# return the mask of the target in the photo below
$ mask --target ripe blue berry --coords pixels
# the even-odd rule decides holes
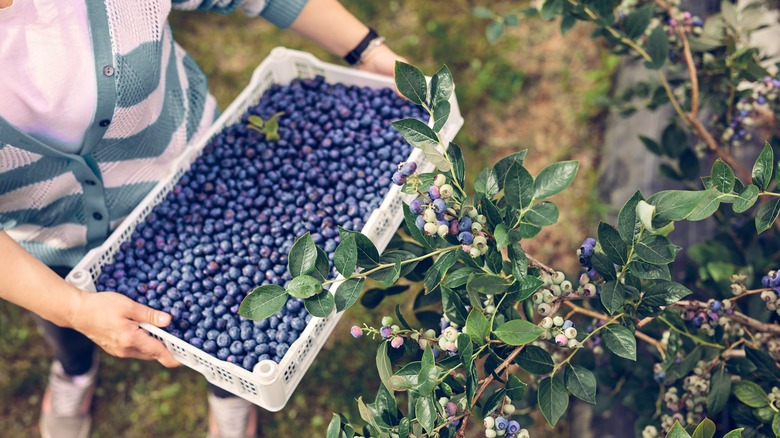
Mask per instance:
[[[411,212],[418,215],[422,213],[423,209],[423,204],[421,200],[416,199],[412,201],[409,205]]]
[[[417,163],[415,162],[406,162],[401,166],[400,171],[399,171],[402,176],[406,177],[410,176],[416,172],[417,168]]]
[[[471,245],[473,242],[474,237],[472,233],[468,231],[462,231],[458,236],[458,238],[459,242],[465,245]]]
[[[405,177],[399,172],[395,172],[392,176],[392,180],[393,184],[400,186],[404,185],[405,183]]]
[[[505,417],[501,416],[495,418],[495,428],[498,430],[505,430],[508,428],[509,422]]]

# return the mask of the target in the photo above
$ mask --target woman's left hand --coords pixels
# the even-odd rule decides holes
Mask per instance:
[[[405,58],[398,55],[385,44],[381,44],[370,51],[367,55],[365,60],[360,64],[356,66],[357,69],[381,74],[390,76],[394,76],[395,65],[396,61],[408,62]]]

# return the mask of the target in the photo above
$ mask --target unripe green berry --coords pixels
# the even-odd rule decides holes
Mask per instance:
[[[497,433],[495,429],[490,428],[485,430],[485,434],[486,438],[495,438],[497,435]],[[492,417],[487,417],[490,418]]]
[[[446,183],[446,179],[445,175],[441,174],[437,174],[434,179],[434,185],[437,187],[441,187]]]
[[[440,194],[442,198],[447,198],[451,197],[454,193],[454,191],[453,187],[449,184],[445,184],[441,186],[440,190]]]
[[[510,404],[505,404],[503,410],[505,415],[510,415],[514,413],[516,409],[514,405]]]
[[[552,275],[552,279],[553,283],[560,285],[565,279],[565,274],[561,271],[557,271]]]
[[[560,285],[561,292],[567,294],[571,292],[573,288],[571,281],[565,280]]]
[[[495,421],[494,417],[485,417],[483,421],[483,426],[487,429],[493,429],[495,425]]]
[[[437,219],[436,218],[436,213],[431,209],[426,209],[423,213],[423,219],[428,223],[435,223]]]
[[[487,219],[485,215],[478,215],[476,218],[477,222],[478,222],[484,225],[487,221]]]
[[[449,233],[449,227],[446,225],[442,224],[438,226],[437,233],[441,238],[445,238]]]
[[[555,297],[551,291],[547,289],[542,290],[543,298],[544,303],[550,304],[554,301]]]
[[[472,245],[478,247],[485,246],[487,243],[487,239],[483,236],[475,236]]]
[[[481,251],[477,248],[476,247],[472,247],[469,251],[469,253],[472,258],[476,258],[481,256],[482,255]]]
[[[392,317],[388,316],[384,316],[381,321],[381,325],[383,326],[387,326],[391,325],[393,321]]]
[[[432,235],[438,232],[438,228],[437,224],[429,222],[424,225],[424,230],[428,235]]]
[[[553,324],[553,319],[548,316],[549,317],[545,317],[541,322],[541,327],[548,329],[552,328],[554,323]]]
[[[552,284],[554,285],[549,286],[549,288],[554,296],[559,296],[562,294],[562,290],[560,286],[556,284]]]
[[[471,219],[475,219],[478,215],[478,211],[476,210],[477,209],[472,207],[468,210],[467,214]]]
[[[540,292],[535,292],[532,296],[532,302],[535,304],[539,304],[543,302],[544,295]]]
[[[473,234],[481,232],[483,229],[482,225],[477,222],[473,222],[471,227],[471,231]]]
[[[572,327],[570,327],[565,330],[564,331],[565,336],[570,339],[575,339],[577,335],[577,331],[576,328]]]
[[[537,311],[541,316],[545,316],[549,315],[552,311],[552,307],[548,304],[546,303],[542,303],[537,307]]]
[[[558,327],[562,326],[564,322],[564,321],[563,317],[559,316],[555,316],[553,319],[553,324]]]

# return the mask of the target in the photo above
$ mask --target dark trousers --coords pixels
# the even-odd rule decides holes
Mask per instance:
[[[36,321],[42,329],[46,340],[51,347],[55,358],[61,363],[66,374],[72,376],[84,374],[89,371],[93,363],[96,346],[89,338],[79,332],[69,328],[63,328],[34,314]],[[226,398],[234,394],[208,383],[209,391],[219,398]],[[64,278],[69,274],[70,268],[62,268],[54,267],[54,272]]]

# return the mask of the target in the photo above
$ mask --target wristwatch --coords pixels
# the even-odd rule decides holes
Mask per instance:
[[[343,59],[350,65],[359,65],[363,63],[366,58],[367,54],[375,48],[383,44],[385,39],[379,35],[373,28],[369,27],[369,31],[365,37],[361,40],[355,48],[345,55]]]

